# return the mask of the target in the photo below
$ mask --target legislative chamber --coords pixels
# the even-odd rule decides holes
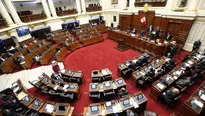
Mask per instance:
[[[204,32],[205,28],[205,0],[0,0],[0,116],[204,116],[205,112],[205,36]]]

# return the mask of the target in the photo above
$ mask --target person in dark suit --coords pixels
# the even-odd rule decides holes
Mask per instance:
[[[198,40],[194,42],[193,46],[192,51],[196,51],[200,48],[201,44],[201,42],[202,41]]]
[[[174,87],[167,90],[167,91],[162,93],[162,95],[163,97],[167,97],[167,98],[172,100],[173,99],[178,96],[179,96],[180,92],[179,89],[178,89]],[[163,99],[164,98],[162,98],[162,99]]]
[[[137,31],[134,27],[132,31],[131,32],[131,33],[136,35],[137,33]]]
[[[114,24],[112,22],[111,24],[111,29],[115,28],[114,27]]]
[[[160,36],[160,28],[158,26],[155,33],[156,38],[159,38]]]
[[[151,24],[147,30],[148,36],[150,38],[151,38],[153,29],[152,25]]]
[[[170,85],[169,84],[171,81],[171,77],[169,76],[161,78],[160,77],[160,82],[166,85]]]
[[[170,44],[167,49],[167,56],[171,58],[176,54],[177,50],[177,48],[176,41],[172,41],[174,42],[170,42]]]
[[[145,37],[144,36],[145,31],[143,30],[141,30],[140,35],[141,37]]]
[[[165,38],[166,41],[168,41],[172,40],[172,36],[171,33],[167,33],[167,34]]]
[[[128,109],[127,111],[126,109],[126,116],[137,116],[139,115],[133,112],[133,111]]]
[[[152,78],[155,76],[155,70],[153,68],[149,68],[151,69],[147,72],[146,76]]]

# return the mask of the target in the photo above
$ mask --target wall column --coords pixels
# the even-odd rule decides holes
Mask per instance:
[[[129,9],[133,9],[135,7],[134,2],[135,4],[135,0],[129,0]]]
[[[197,10],[197,8],[199,4],[200,0],[190,0],[190,2],[189,2],[187,11],[190,12],[196,12]]]
[[[14,25],[14,23],[11,18],[9,14],[6,9],[1,0],[0,1],[0,12],[2,16],[6,21],[9,26],[12,25]]]
[[[13,5],[11,0],[4,0],[5,3],[8,8],[9,12],[14,20],[16,24],[17,22],[17,24],[21,23],[20,17],[19,17],[15,8],[14,5]]]
[[[75,0],[76,2],[76,8],[78,13],[81,13],[81,9],[80,2],[79,0]]]
[[[51,17],[48,6],[46,2],[46,0],[41,0],[44,11],[45,15],[46,13],[47,18],[50,18]]]
[[[85,0],[81,0],[81,5],[83,13],[87,13],[86,12]]]
[[[167,0],[167,3],[165,7],[167,10],[173,10],[175,2],[175,0]]]
[[[48,0],[48,2],[52,16],[55,17],[57,16],[54,4],[52,0]]]

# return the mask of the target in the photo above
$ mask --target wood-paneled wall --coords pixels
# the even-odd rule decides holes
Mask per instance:
[[[131,27],[131,29],[135,28],[137,29],[137,33],[140,34],[140,30],[144,30],[145,32],[146,33],[149,26],[152,25],[153,25],[153,29],[156,30],[156,29],[159,25],[161,32],[161,39],[165,38],[166,34],[169,32],[171,33],[173,37],[177,42],[177,43],[182,45],[183,46],[186,40],[190,30],[192,26],[193,20],[178,19],[166,18],[159,16],[155,16],[155,11],[149,11],[146,13],[142,12],[144,11],[140,11],[139,10],[138,15],[132,14],[134,15],[124,15],[120,14],[119,19],[120,24],[120,28],[122,31],[126,31],[128,27]],[[141,21],[140,21],[143,15],[145,15],[146,19],[146,24],[145,26],[141,24]]]

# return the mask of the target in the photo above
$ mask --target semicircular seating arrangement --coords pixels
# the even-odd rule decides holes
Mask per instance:
[[[36,116],[43,115],[47,115],[64,116],[72,116],[73,114],[74,107],[73,107],[68,103],[63,103],[51,101],[46,101],[36,97],[30,94],[24,86],[21,81],[22,80],[18,80],[12,84],[12,90],[15,95],[15,96],[20,103],[20,105],[19,106],[23,108],[16,110],[13,109],[14,113],[17,112],[18,114],[27,116],[28,115]]]

